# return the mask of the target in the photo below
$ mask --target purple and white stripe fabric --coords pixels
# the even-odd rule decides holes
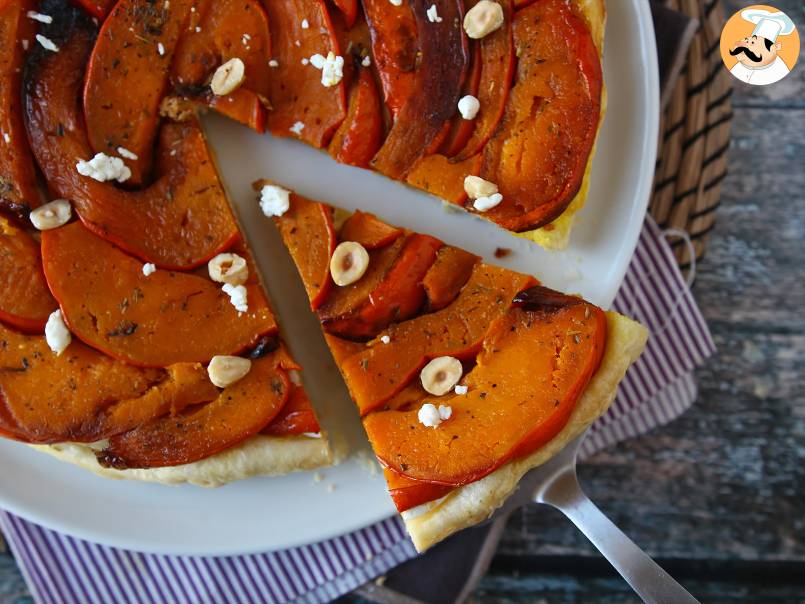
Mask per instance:
[[[165,556],[121,550],[80,540],[45,528],[0,510],[0,527],[14,554],[36,602],[44,604],[173,603],[221,603],[328,602],[352,590],[416,555],[399,518],[395,517],[328,541],[282,551],[253,555],[221,557]],[[645,353],[629,371],[609,412],[593,425],[581,453],[586,456],[674,419],[686,410],[696,398],[696,386],[691,371],[715,351],[705,323],[683,279],[663,235],[651,218],[647,218],[631,265],[613,308],[642,322],[652,333]]]

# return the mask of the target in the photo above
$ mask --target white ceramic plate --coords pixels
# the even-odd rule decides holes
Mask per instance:
[[[465,212],[447,212],[440,201],[362,170],[335,164],[328,156],[292,141],[260,137],[231,122],[212,117],[206,122],[225,180],[270,287],[270,292],[295,356],[305,367],[305,382],[331,433],[343,434],[336,446],[351,456],[338,466],[323,470],[324,480],[315,483],[312,472],[277,478],[257,478],[210,490],[190,486],[172,487],[102,479],[18,444],[0,439],[0,507],[51,528],[86,539],[120,547],[150,552],[219,555],[280,549],[333,537],[388,517],[395,512],[380,475],[373,475],[354,453],[369,450],[358,419],[324,344],[293,267],[279,244],[271,222],[259,213],[249,183],[260,177],[272,178],[306,195],[350,209],[359,208],[372,211],[391,222],[431,234],[484,256],[487,260],[538,276],[547,286],[578,293],[603,307],[611,304],[632,254],[642,224],[653,175],[659,110],[655,41],[648,4],[643,0],[610,2],[605,55],[605,76],[609,93],[608,109],[595,160],[588,203],[580,215],[568,250],[551,254]],[[515,252],[500,262],[492,257],[496,247],[511,247]]]

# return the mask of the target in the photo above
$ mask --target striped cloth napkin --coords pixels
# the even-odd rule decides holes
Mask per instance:
[[[329,541],[281,551],[246,556],[220,557],[163,556],[116,549],[58,533],[0,510],[0,527],[21,569],[35,601],[43,604],[186,603],[328,602],[355,589],[417,555],[397,516]],[[692,371],[715,351],[709,331],[680,272],[664,236],[652,219],[646,218],[634,256],[613,308],[638,320],[650,329],[651,336],[645,353],[629,371],[610,410],[593,425],[581,451],[584,457],[674,419],[686,410],[697,396]]]

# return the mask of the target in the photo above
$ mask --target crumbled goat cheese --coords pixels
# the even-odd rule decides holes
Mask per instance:
[[[165,54],[165,49],[164,45],[160,42],[158,43],[157,44],[157,50],[160,56],[164,56]]]
[[[47,50],[53,52],[59,52],[59,47],[48,38],[40,34],[36,34],[35,38],[40,45]]]
[[[289,198],[290,192],[283,188],[275,185],[267,184],[262,187],[260,194],[260,207],[263,213],[268,217],[275,216],[281,216],[289,209],[290,203]]]
[[[3,140],[4,140],[6,144],[9,144],[11,142],[11,138],[9,134],[7,133],[3,133]]]
[[[320,54],[316,54],[310,57],[310,63],[316,68],[322,70],[322,84],[326,87],[336,86],[343,79],[343,70],[344,60],[342,56],[336,56],[333,52],[329,52],[326,58]]]
[[[309,27],[309,23],[307,19],[303,19],[301,23],[302,30],[303,29],[308,29]]]
[[[474,96],[470,95],[466,95],[459,100],[458,105],[458,109],[463,119],[468,120],[474,119],[477,115],[480,108],[480,101]]]
[[[27,11],[27,17],[33,20],[43,23],[48,24],[52,24],[53,20],[52,16],[36,12],[37,11]]]
[[[76,168],[79,174],[90,177],[101,182],[112,180],[123,182],[127,180],[131,177],[131,171],[120,158],[109,156],[103,153],[97,153],[90,161],[81,160],[76,164]]]
[[[402,5],[403,0],[389,0],[391,4],[398,7]]]
[[[426,12],[428,20],[433,23],[439,23],[443,21],[443,20],[438,14],[437,8],[435,4],[432,4],[427,10]]]
[[[456,385],[454,389],[455,394],[459,395],[463,395],[467,394],[468,390],[468,386],[464,385]]]
[[[271,59],[268,63],[270,67],[275,68],[279,66],[279,62],[275,59]]]
[[[123,147],[118,147],[117,152],[121,157],[132,160],[138,160],[138,155],[134,153]]]
[[[503,198],[502,194],[499,193],[495,193],[490,196],[477,198],[473,203],[474,209],[480,212],[484,212],[495,207],[500,204]]]
[[[227,283],[222,286],[222,291],[230,297],[230,301],[239,313],[243,313],[248,312],[248,298],[247,300],[248,293],[245,287],[241,285],[234,286]]]
[[[45,327],[45,333],[46,341],[50,349],[58,356],[71,344],[71,335],[64,322],[61,310],[56,310],[50,314]]]
[[[361,62],[362,66],[367,67],[371,65],[371,57],[367,55]]]
[[[383,344],[389,344],[391,340],[390,336],[386,335],[382,335],[380,339]]]
[[[418,413],[418,419],[424,426],[436,428],[444,421],[448,420],[452,415],[452,407],[444,405],[439,405],[438,409],[434,404],[430,403],[423,404]]]
[[[151,263],[147,263],[143,265],[142,270],[143,275],[147,277],[156,272],[156,268],[155,264]]]
[[[298,136],[301,135],[302,130],[304,129],[305,125],[303,122],[297,120],[289,130]]]
[[[301,60],[302,65],[308,65],[309,63],[309,59],[303,57]]]

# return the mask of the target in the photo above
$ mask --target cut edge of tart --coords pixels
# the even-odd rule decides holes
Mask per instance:
[[[58,459],[90,471],[104,478],[133,480],[171,485],[186,483],[206,487],[217,487],[238,480],[259,476],[279,476],[293,472],[318,468],[332,464],[333,458],[326,434],[323,430],[318,436],[277,436],[257,435],[210,457],[192,463],[158,468],[146,468],[121,470],[100,466],[96,457],[97,449],[87,444],[73,443],[64,443],[49,445],[30,445],[33,449],[49,454]]]
[[[441,264],[425,253],[431,264],[425,271],[396,271],[399,265],[410,266],[399,243],[423,236],[404,229],[397,237],[349,261],[365,264],[363,276],[345,286],[332,286],[315,308],[328,344],[360,413],[372,447],[384,470],[390,492],[418,551],[423,551],[453,533],[485,519],[507,499],[524,473],[550,459],[608,409],[629,366],[639,357],[649,336],[645,326],[612,311],[606,312],[580,299],[538,286],[532,277],[483,263],[478,257],[442,243],[435,257],[449,251]],[[344,246],[343,232],[353,241],[374,242],[382,221],[360,212],[352,214],[291,194],[289,211],[274,220],[303,277],[321,273],[334,242]],[[332,308],[348,320],[333,325]],[[304,254],[300,253],[299,241],[308,241]],[[330,230],[330,237],[310,235]]]

